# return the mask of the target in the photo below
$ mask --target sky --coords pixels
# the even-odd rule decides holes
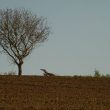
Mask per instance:
[[[106,74],[110,74],[110,0],[0,0],[0,7],[1,9],[10,8],[14,9],[15,8],[23,8],[28,9],[34,14],[38,16],[42,16],[45,18],[47,18],[48,24],[51,28],[51,33],[48,38],[48,41],[45,42],[33,51],[33,53],[24,60],[23,69],[23,74],[26,75],[42,75],[42,71],[40,71],[41,67],[46,69],[50,72],[52,72],[59,75],[92,75],[94,74],[94,70],[96,69],[100,71],[100,73]],[[6,72],[13,71],[17,72],[17,66],[12,64],[9,60],[6,55],[2,54],[0,54],[0,72]]]

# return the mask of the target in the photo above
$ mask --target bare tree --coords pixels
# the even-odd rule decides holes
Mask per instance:
[[[32,50],[41,43],[42,43],[47,39],[50,32],[50,30],[45,19],[41,17],[37,17],[37,16],[32,14],[29,10],[23,9],[0,9],[0,47],[2,53],[4,53],[10,57],[8,58],[11,58],[12,63],[16,64],[18,68],[18,74],[19,76],[22,75],[22,68],[23,62],[26,57],[31,54]]]

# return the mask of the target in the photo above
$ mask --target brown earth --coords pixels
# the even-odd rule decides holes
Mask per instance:
[[[103,78],[83,77],[70,77],[56,76],[51,77],[35,76],[20,76],[22,77],[14,76],[0,76],[0,110],[110,110],[110,78]]]

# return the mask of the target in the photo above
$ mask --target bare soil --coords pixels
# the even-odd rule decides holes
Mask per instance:
[[[57,76],[50,77],[38,76],[20,76],[22,77],[14,76],[2,76],[1,74],[0,79],[0,110],[110,110],[110,78],[103,78],[83,77],[75,77]]]

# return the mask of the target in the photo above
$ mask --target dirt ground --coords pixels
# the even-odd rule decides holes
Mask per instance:
[[[20,76],[22,77],[14,76],[2,76],[1,74],[0,79],[0,110],[110,110],[110,78],[103,78],[83,77],[75,77],[57,76],[50,77],[38,76]]]

